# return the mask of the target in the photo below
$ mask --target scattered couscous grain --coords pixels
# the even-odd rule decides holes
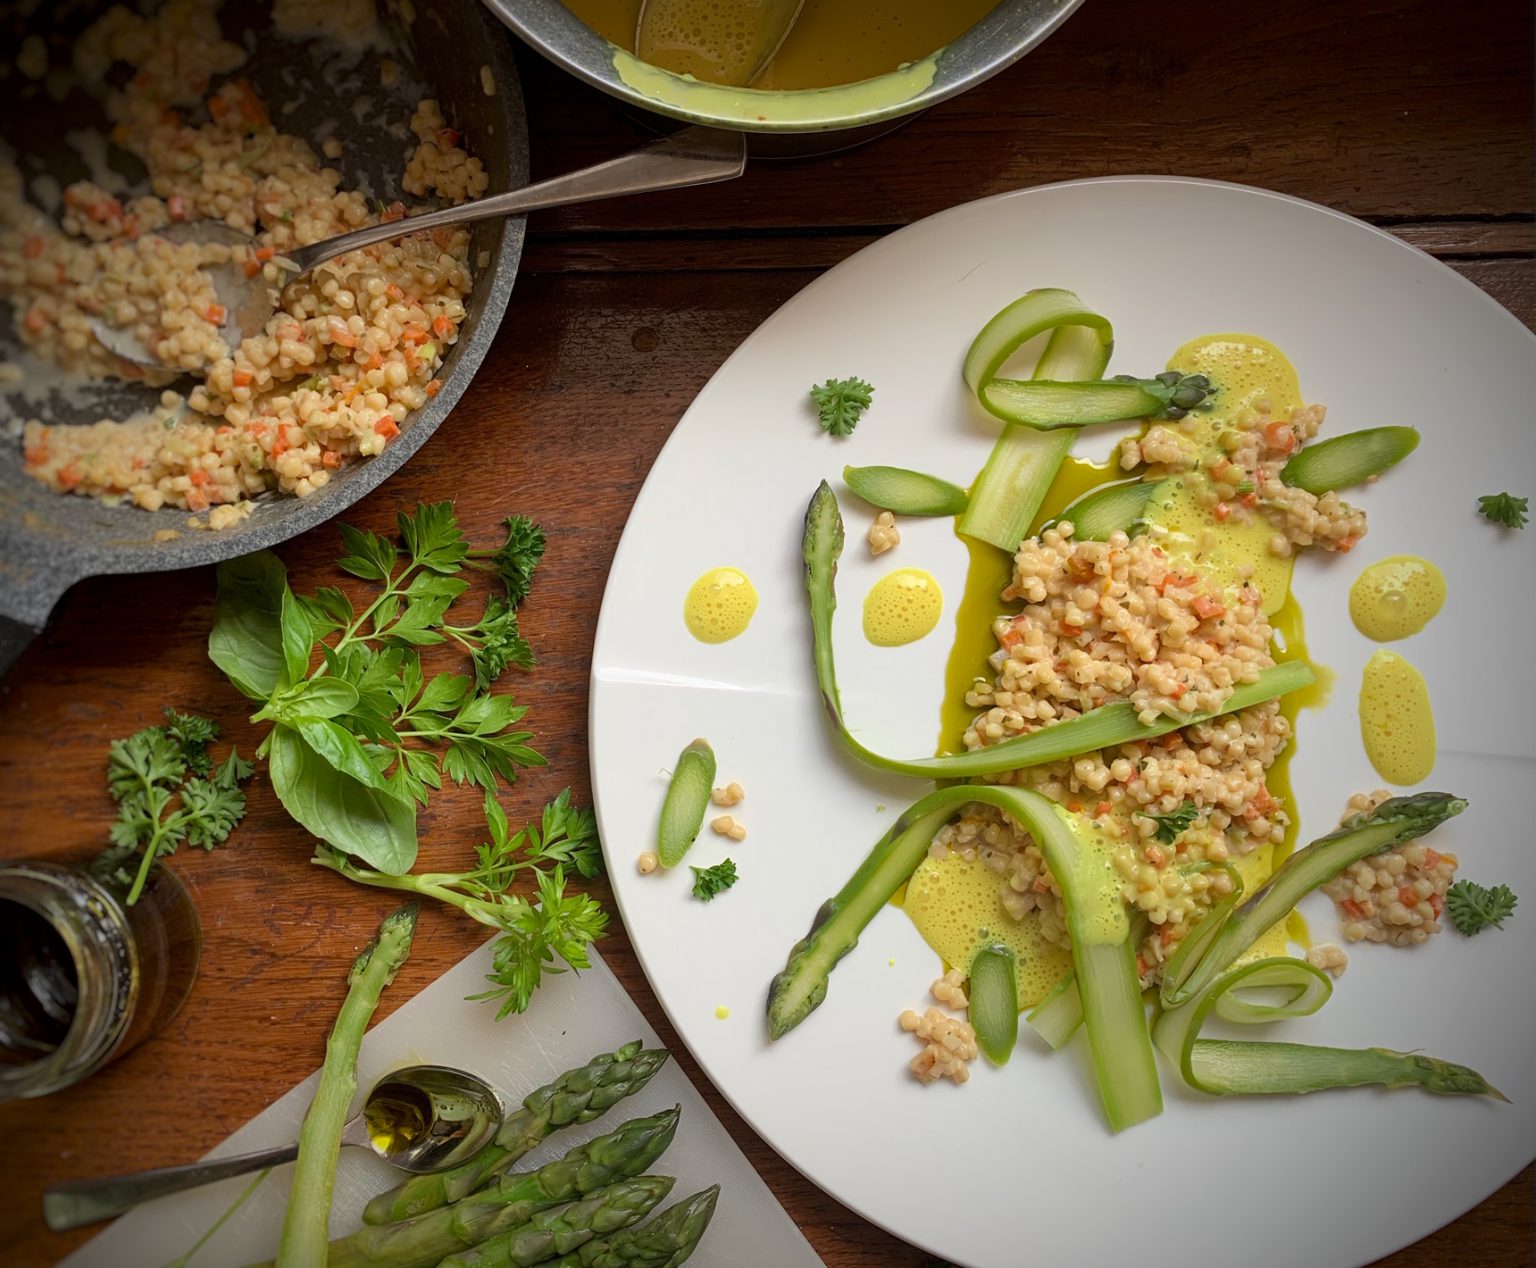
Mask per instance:
[[[746,828],[729,815],[721,815],[711,820],[710,827],[717,834],[735,841],[743,841],[746,836]]]
[[[867,542],[872,556],[878,556],[899,544],[901,540],[899,531],[896,527],[893,514],[888,511],[880,511],[867,532]]]
[[[656,871],[659,865],[659,855],[653,851],[644,851],[637,857],[637,870],[642,875],[648,875]]]
[[[973,1028],[966,1021],[951,1017],[930,1006],[922,1015],[910,1009],[903,1011],[898,1020],[902,1029],[926,1042],[922,1051],[909,1062],[909,1070],[925,1085],[947,1077],[957,1084],[963,1084],[969,1080],[969,1064],[979,1053]]]
[[[743,800],[745,795],[742,785],[738,782],[733,781],[723,787],[712,788],[710,796],[712,802],[717,805],[725,807],[734,806]]]

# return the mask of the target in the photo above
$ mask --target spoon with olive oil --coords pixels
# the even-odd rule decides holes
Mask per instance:
[[[392,1165],[413,1175],[445,1171],[467,1160],[491,1142],[503,1119],[503,1106],[495,1091],[477,1076],[455,1068],[423,1064],[401,1068],[382,1078],[369,1093],[360,1112],[345,1125],[340,1143],[370,1149]],[[43,1202],[45,1224],[54,1231],[64,1231],[115,1216],[144,1201],[294,1160],[299,1152],[296,1144],[207,1162],[54,1185],[45,1190]]]

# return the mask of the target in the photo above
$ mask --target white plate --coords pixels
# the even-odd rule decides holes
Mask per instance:
[[[656,463],[628,523],[609,579],[592,662],[591,753],[597,808],[622,913],[652,984],[680,1033],[726,1097],[793,1164],[853,1209],[932,1252],[970,1265],[1107,1263],[1116,1256],[1202,1264],[1308,1265],[1362,1264],[1418,1239],[1480,1201],[1532,1158],[1536,898],[1531,881],[1533,548],[1536,532],[1504,533],[1476,516],[1479,493],[1532,493],[1532,338],[1514,318],[1454,272],[1381,232],[1316,206],[1239,186],[1132,177],[1044,187],[962,206],[896,233],[827,273],[762,325],[701,391]],[[1442,750],[1428,785],[1469,796],[1472,808],[1434,835],[1435,846],[1461,854],[1462,875],[1522,891],[1522,908],[1505,929],[1468,940],[1451,930],[1414,950],[1361,945],[1322,1014],[1270,1032],[1296,1042],[1417,1049],[1475,1066],[1515,1103],[1368,1090],[1215,1102],[1186,1092],[1163,1067],[1167,1109],[1160,1118],[1114,1137],[1103,1126],[1081,1042],[1049,1056],[1027,1035],[1004,1070],[978,1062],[968,1086],[918,1087],[904,1068],[917,1046],[895,1026],[901,1009],[923,1006],[938,964],[899,909],[885,909],[834,973],[826,1002],[797,1031],[770,1046],[761,1020],[766,987],[795,941],[921,784],[866,771],[837,748],[814,695],[799,545],[803,508],[821,478],[838,487],[849,529],[836,637],[847,712],[877,749],[909,756],[932,751],[953,611],[928,639],[902,650],[871,648],[859,632],[859,605],[871,582],[894,566],[928,567],[957,600],[966,559],[948,521],[904,521],[898,551],[871,561],[861,539],[870,515],[837,481],[843,464],[896,463],[968,483],[985,460],[997,427],[967,400],[958,367],[972,334],[1001,306],[1030,287],[1069,287],[1116,324],[1114,372],[1153,373],[1189,337],[1230,329],[1274,339],[1298,366],[1305,396],[1330,407],[1327,435],[1378,424],[1415,424],[1424,438],[1411,460],[1354,499],[1370,512],[1370,536],[1347,558],[1304,557],[1295,573],[1315,660],[1339,674],[1330,705],[1301,717],[1294,773],[1303,842],[1333,826],[1350,792],[1378,786],[1358,738],[1355,692],[1371,646],[1347,620],[1346,590],[1363,565],[1392,553],[1424,554],[1446,571],[1450,601],[1425,632],[1397,646],[1427,676]],[[709,905],[688,896],[690,874],[639,877],[634,859],[652,843],[668,767],[693,736],[704,735],[749,796],[734,812],[751,834],[737,847],[705,830],[688,862],[739,861],[741,883]],[[720,564],[743,568],[763,597],[747,634],[715,647],[693,641],[682,624],[682,597],[698,574]],[[811,383],[856,373],[875,384],[875,404],[846,442],[819,433],[805,394]],[[1338,935],[1326,898],[1304,905],[1320,941]]]

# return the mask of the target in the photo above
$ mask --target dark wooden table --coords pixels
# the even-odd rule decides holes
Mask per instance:
[[[1021,186],[1112,173],[1169,173],[1244,182],[1311,199],[1379,224],[1444,260],[1531,324],[1533,301],[1532,29],[1528,4],[1301,0],[1281,6],[1089,0],[1058,34],[1017,66],[876,142],[834,158],[755,165],[741,181],[708,191],[567,210],[534,218],[523,270],[497,344],[463,403],[416,459],[347,518],[388,532],[397,507],[451,497],[472,536],[489,541],[499,518],[514,510],[539,519],[552,542],[523,622],[542,662],[517,688],[551,766],[520,781],[508,811],[530,813],[566,783],[587,794],[586,689],[592,636],[613,544],[653,459],[683,409],[725,356],[769,314],[820,272],[892,229],[960,202]],[[258,783],[247,820],[226,849],[176,858],[204,918],[207,944],[196,994],[166,1032],[88,1083],[46,1100],[0,1107],[0,1259],[15,1265],[50,1263],[84,1237],[47,1235],[37,1213],[44,1183],[108,1167],[126,1170],[181,1162],[210,1147],[317,1066],[344,970],[389,903],[309,866],[305,837]],[[6,854],[71,854],[99,846],[111,814],[102,776],[107,742],[154,721],[165,703],[216,714],[246,751],[253,745],[242,702],[205,660],[214,578],[201,571],[80,583],[59,606],[55,622],[0,686],[0,814]],[[854,1215],[796,1174],[713,1093],[660,1011],[620,927],[601,946],[608,961],[827,1263],[837,1266],[929,1264],[929,1258]],[[603,99],[530,56],[522,58],[537,177],[612,155],[639,140],[642,130]],[[1458,1222],[1382,1262],[1396,1266],[1532,1263],[1533,1172],[1529,1169]],[[447,911],[429,911],[382,1016],[422,989],[481,941],[483,930]],[[478,837],[478,797],[443,795],[426,814],[424,863],[448,866]],[[329,580],[338,542],[327,526],[280,550],[299,589]],[[1338,1142],[1340,1173],[1354,1163]]]

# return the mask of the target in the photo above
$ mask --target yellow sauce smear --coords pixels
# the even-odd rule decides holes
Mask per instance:
[[[897,570],[878,580],[866,596],[863,607],[863,629],[868,640],[878,646],[892,647],[912,643],[926,636],[936,627],[942,613],[943,598],[939,583],[931,574],[921,569],[907,568]]]
[[[751,86],[771,90],[804,90],[847,84],[881,75],[930,55],[965,32],[996,6],[997,0],[948,0],[941,4],[926,0],[807,0],[781,49]],[[738,63],[742,49],[758,44],[752,30],[771,7],[762,0],[672,0],[667,6],[668,46],[648,51],[654,65],[716,83],[740,82]],[[633,54],[642,0],[567,0],[567,7],[602,37]]]
[[[1379,649],[1365,665],[1359,699],[1359,713],[1362,738],[1368,758],[1379,775],[1388,783],[1407,787],[1423,780],[1432,772],[1436,758],[1435,728],[1427,684],[1418,670],[1397,653]]]
[[[1364,569],[1351,588],[1349,605],[1351,617],[1357,629],[1368,638],[1380,642],[1400,640],[1420,632],[1443,607],[1446,596],[1445,577],[1433,563],[1415,556],[1400,555],[1386,558]]]
[[[693,584],[684,601],[684,621],[689,632],[699,641],[712,644],[725,642],[740,635],[748,628],[758,604],[757,592],[745,574],[734,568],[720,567],[704,573]]]

